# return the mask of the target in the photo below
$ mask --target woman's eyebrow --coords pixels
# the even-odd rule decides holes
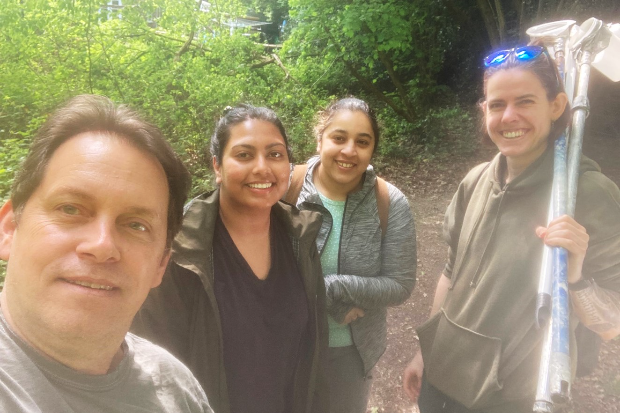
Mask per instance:
[[[270,144],[265,147],[268,149],[270,149],[277,146],[283,146],[283,147],[285,146],[284,143],[280,142],[276,142],[271,144]]]
[[[231,149],[234,148],[241,148],[250,149],[254,149],[256,148],[252,145],[248,144],[236,144],[231,147]]]

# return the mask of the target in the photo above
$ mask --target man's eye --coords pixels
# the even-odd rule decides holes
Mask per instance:
[[[63,205],[58,209],[64,213],[68,215],[77,215],[80,213],[79,209],[72,205]]]
[[[134,230],[142,232],[146,232],[148,231],[147,227],[143,224],[139,222],[131,222],[129,225],[130,228]]]

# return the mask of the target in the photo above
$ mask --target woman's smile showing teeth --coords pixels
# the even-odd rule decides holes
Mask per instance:
[[[336,161],[337,164],[342,167],[347,168],[351,168],[355,165],[352,163],[347,163],[339,161]]]
[[[249,186],[249,187],[257,189],[265,189],[269,188],[274,184],[270,183],[252,183],[247,185]]]
[[[525,134],[525,130],[521,129],[520,130],[512,131],[506,131],[502,132],[502,136],[505,138],[516,138],[521,136]]]

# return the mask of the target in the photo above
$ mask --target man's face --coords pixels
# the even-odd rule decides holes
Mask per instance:
[[[24,337],[38,347],[46,344],[36,342],[46,336],[65,337],[95,335],[128,330],[130,323],[151,289],[160,283],[168,258],[165,248],[167,227],[168,187],[165,173],[156,159],[136,148],[124,140],[99,133],[84,133],[71,138],[61,145],[52,156],[41,183],[31,196],[17,217],[9,204],[0,210],[0,258],[9,260],[2,309],[9,313],[11,322]]]

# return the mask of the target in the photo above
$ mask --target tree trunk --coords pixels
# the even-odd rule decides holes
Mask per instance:
[[[536,14],[535,21],[538,24],[541,20],[543,12],[544,6],[543,8],[544,2],[544,0],[539,0]]]
[[[499,47],[501,43],[501,38],[495,22],[495,17],[494,12],[488,0],[477,0],[478,8],[482,16],[490,43],[493,48]]]
[[[383,64],[387,71],[394,85],[401,100],[403,106],[405,107],[406,111],[412,119],[415,118],[415,112],[411,106],[405,88],[398,77],[394,70],[393,65],[391,61],[387,55],[383,51],[378,51],[379,58]]]
[[[506,33],[505,20],[504,15],[501,4],[501,0],[495,0],[495,10],[497,22],[498,32],[499,32],[500,44],[504,41]]]
[[[512,8],[516,11],[520,36],[524,34],[526,29],[524,26],[524,9],[525,1],[516,0],[512,0]]]

